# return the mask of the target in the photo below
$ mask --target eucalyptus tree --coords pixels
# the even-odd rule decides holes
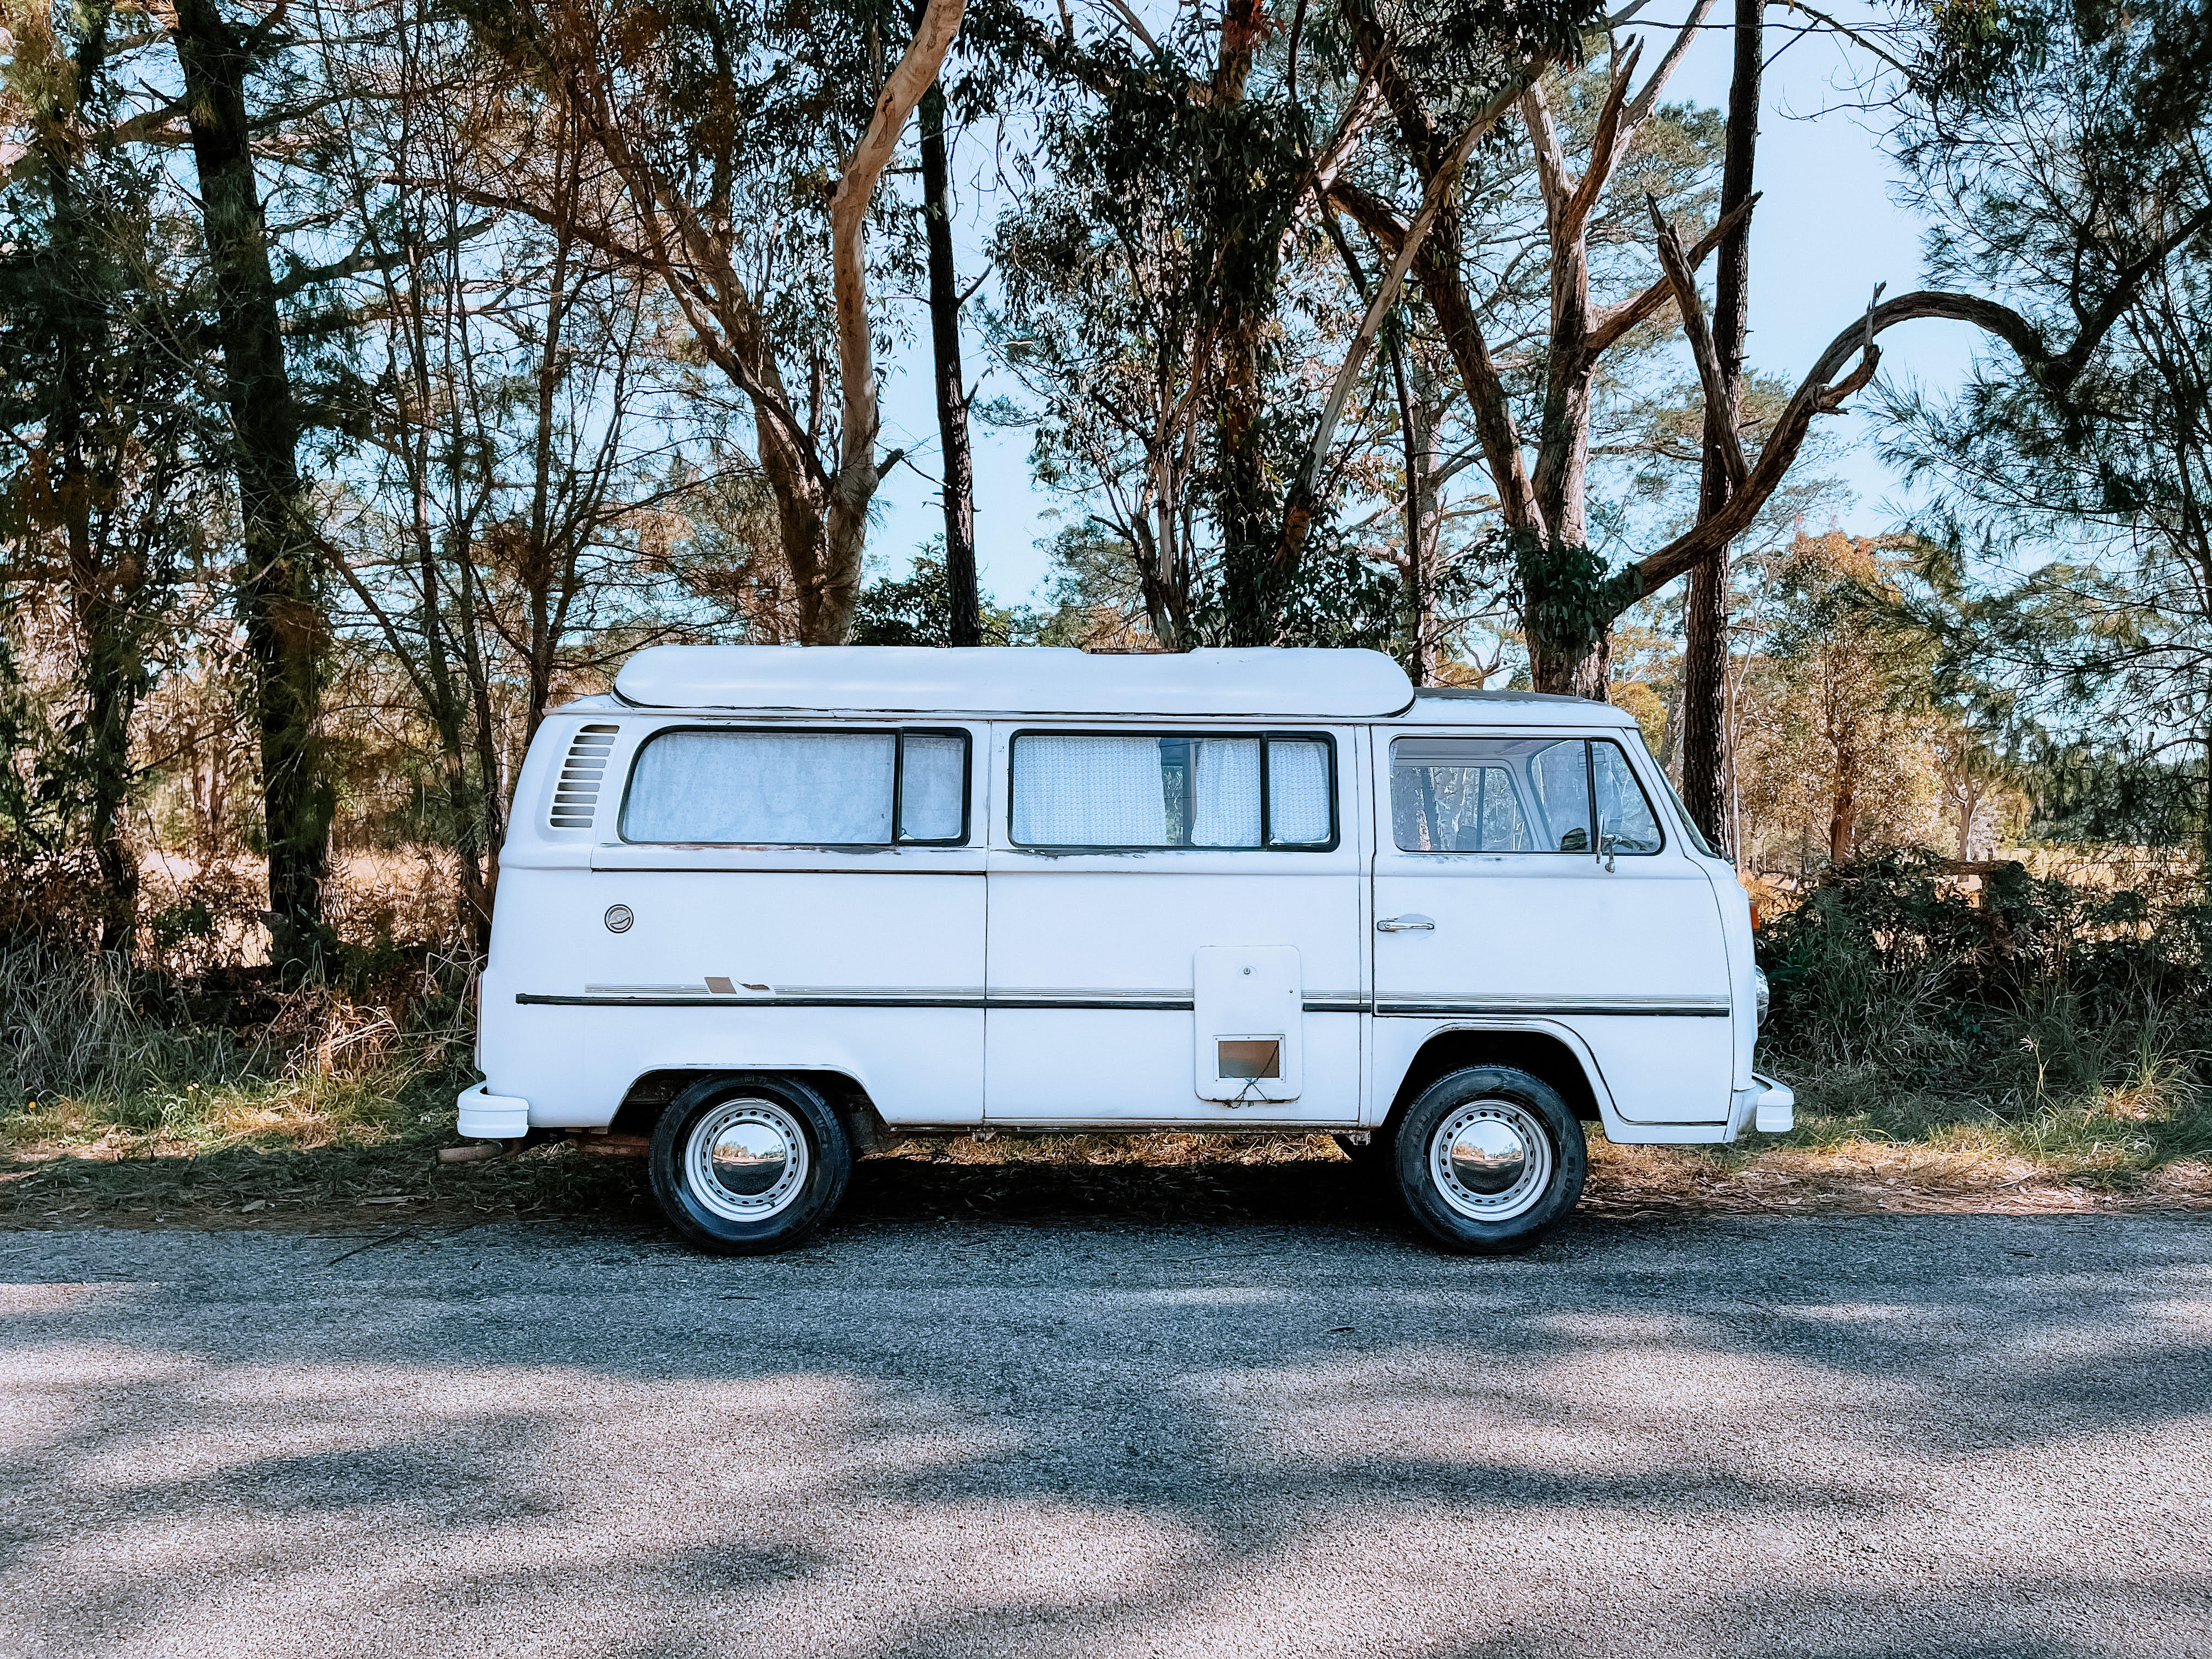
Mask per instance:
[[[299,463],[304,418],[288,331],[287,305],[325,274],[294,259],[280,283],[276,242],[257,167],[257,144],[265,140],[290,39],[280,17],[225,12],[221,0],[177,0],[171,31],[183,91],[177,103],[193,156],[228,422],[228,447],[240,519],[239,605],[252,666],[251,695],[258,736],[272,958],[280,967],[317,972],[323,956],[322,892],[336,793],[320,756],[319,725],[326,668],[324,578],[307,482]]]
[[[948,592],[948,639],[953,646],[968,647],[983,643],[983,619],[976,561],[970,404],[972,399],[963,367],[961,313],[973,290],[963,291],[953,243],[951,167],[952,136],[943,70],[921,97],[916,111],[933,388],[939,435],[940,492],[945,532],[945,584]],[[927,10],[922,0],[916,0],[912,24],[918,28]]]
[[[0,597],[32,630],[43,617],[66,642],[64,684],[40,720],[25,720],[13,733],[33,770],[8,829],[18,861],[29,850],[60,856],[88,845],[96,876],[92,905],[103,951],[128,951],[136,929],[139,866],[126,819],[139,774],[132,751],[132,716],[151,681],[179,566],[192,556],[206,496],[198,458],[210,428],[194,344],[202,320],[185,228],[168,209],[159,167],[128,142],[136,111],[127,88],[141,71],[151,31],[147,15],[105,3],[58,8],[7,0],[0,10],[12,46],[0,75],[0,110],[20,143],[19,156],[0,178]]]
[[[1210,567],[1220,637],[1249,645],[1283,639],[1318,613],[1301,588],[1307,549],[1334,507],[1337,427],[1363,394],[1404,273],[1390,258],[1341,331],[1300,333],[1307,300],[1294,291],[1317,256],[1334,261],[1323,203],[1364,145],[1380,109],[1383,52],[1352,39],[1342,8],[1237,0],[1219,10],[1180,5],[1157,32],[1119,6],[1107,31],[1079,36],[1067,13],[1058,31],[997,5],[978,14],[996,38],[1027,44],[1049,90],[1038,156],[1047,187],[1001,227],[999,248],[1011,285],[1010,357],[1080,454],[1112,454],[1121,502],[1110,510],[1156,592],[1174,596]],[[1552,64],[1577,59],[1592,8],[1583,0],[1515,7],[1462,2],[1425,21],[1426,49],[1468,96],[1440,143],[1439,170],[1407,246],[1419,248],[1448,205],[1461,169],[1528,84]],[[1188,635],[1176,602],[1146,602],[1170,639]],[[1210,544],[1200,558],[1192,533],[1201,527]]]
[[[1591,545],[1587,433],[1593,388],[1605,356],[1664,308],[1679,311],[1709,404],[1724,411],[1729,379],[1692,278],[1698,265],[1754,206],[1749,197],[1688,246],[1663,216],[1652,234],[1654,257],[1607,299],[1596,289],[1587,231],[1593,211],[1656,110],[1656,90],[1711,8],[1699,0],[1639,87],[1640,47],[1616,25],[1598,38],[1610,56],[1607,89],[1579,155],[1565,143],[1548,88],[1534,86],[1519,99],[1520,130],[1532,149],[1543,206],[1543,258],[1551,305],[1523,349],[1544,364],[1543,397],[1530,416],[1516,406],[1464,275],[1433,240],[1417,237],[1419,216],[1346,176],[1330,189],[1330,200],[1408,264],[1446,331],[1509,538],[1520,623],[1538,687],[1600,697],[1605,692],[1607,630],[1615,617],[1711,557],[1758,520],[1796,469],[1819,416],[1833,412],[1874,380],[1883,333],[1907,321],[1931,318],[1966,321],[2004,343],[2033,383],[2060,389],[2076,380],[2142,287],[2204,223],[2188,212],[2144,234],[2130,226],[2100,246],[2081,241],[2075,266],[2059,281],[2070,302],[2034,314],[1980,294],[1934,289],[1881,300],[1844,326],[1795,386],[1752,455],[1738,423],[1720,414],[1706,424],[1728,482],[1727,495],[1654,549],[1616,564]],[[1455,151],[1439,138],[1450,126],[1435,110],[1458,90],[1453,76],[1425,71],[1417,31],[1397,14],[1378,10],[1348,14],[1378,70],[1401,155],[1423,183],[1424,202],[1455,180]],[[1924,75],[1911,82],[1915,99],[1933,95]]]
[[[775,494],[783,553],[797,590],[802,640],[832,644],[846,637],[860,579],[870,508],[883,475],[901,457],[877,449],[879,422],[875,357],[881,322],[870,306],[867,231],[878,185],[909,115],[935,77],[961,24],[965,0],[927,0],[901,56],[889,58],[906,30],[898,14],[884,4],[770,6],[739,0],[603,7],[574,0],[464,0],[480,40],[533,80],[571,121],[589,156],[585,185],[562,204],[493,186],[478,199],[573,224],[578,234],[665,289],[701,354],[751,405],[759,468]]]
[[[1935,35],[1914,67],[1917,96],[1899,147],[1919,207],[1935,221],[1929,260],[1939,279],[1984,288],[2001,298],[1972,316],[2011,349],[1981,359],[1964,391],[1947,400],[1893,389],[1893,455],[1936,494],[1927,523],[1940,549],[1929,573],[1963,614],[1947,629],[1954,669],[1973,672],[2020,727],[2100,759],[2091,771],[2140,786],[2112,793],[2194,795],[2166,824],[2197,835],[2212,879],[2212,186],[2202,155],[2212,122],[2212,34],[2202,4],[2160,3],[2122,14],[2038,3]]]

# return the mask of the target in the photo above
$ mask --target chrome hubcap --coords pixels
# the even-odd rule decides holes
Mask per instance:
[[[1554,1157],[1550,1138],[1536,1117],[1516,1102],[1487,1098],[1461,1108],[1439,1126],[1431,1140],[1429,1163],[1436,1187],[1450,1208],[1473,1219],[1494,1223],[1517,1216],[1536,1205],[1551,1182]]]
[[[798,1121],[781,1103],[761,1098],[742,1098],[720,1103],[695,1125],[687,1141],[684,1164],[687,1185],[700,1205],[719,1216],[736,1221],[759,1221],[780,1212],[796,1200],[805,1183],[809,1166],[808,1143]]]

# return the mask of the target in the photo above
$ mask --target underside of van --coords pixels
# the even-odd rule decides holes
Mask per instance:
[[[1335,1134],[1358,1169],[1388,1176],[1415,1225],[1446,1249],[1520,1249],[1573,1209],[1589,1124],[1617,1142],[1706,1144],[1790,1125],[1790,1091],[1751,1067],[1761,998],[1743,889],[1692,829],[1629,716],[1601,704],[1528,694],[1419,691],[1379,653],[1280,649],[1115,657],[1052,649],[658,647],[632,658],[609,695],[549,716],[519,778],[481,1001],[478,1085],[460,1100],[460,1133],[496,1141],[580,1133],[643,1152],[672,1224],[703,1249],[781,1249],[833,1214],[851,1159],[910,1136],[943,1133],[1300,1131]]]

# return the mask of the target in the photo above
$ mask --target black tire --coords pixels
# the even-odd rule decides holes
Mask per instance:
[[[687,1242],[705,1251],[727,1255],[767,1254],[793,1247],[830,1216],[844,1196],[853,1163],[852,1143],[843,1121],[815,1090],[793,1078],[765,1074],[720,1074],[692,1085],[670,1103],[655,1127],[647,1160],[653,1191],[671,1225]],[[714,1155],[718,1142],[736,1157]]]
[[[1582,1194],[1588,1153],[1581,1124],[1556,1091],[1532,1074],[1510,1067],[1485,1066],[1450,1073],[1432,1084],[1407,1108],[1396,1126],[1392,1167],[1400,1196],[1413,1221],[1430,1238],[1449,1251],[1480,1254],[1503,1253],[1528,1249],[1571,1212]],[[1453,1157],[1454,1142],[1464,1150]]]

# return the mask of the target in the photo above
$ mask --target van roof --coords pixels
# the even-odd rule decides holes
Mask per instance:
[[[1519,690],[1480,690],[1470,688],[1424,687],[1416,692],[1416,703],[1405,718],[1425,724],[1559,728],[1632,726],[1635,722],[1629,712],[1608,704],[1574,696]]]
[[[1370,650],[1284,647],[1200,649],[1185,653],[1107,654],[1061,647],[656,646],[637,653],[619,670],[615,691],[624,702],[645,708],[1138,715],[1220,714],[1310,719],[1375,719],[1402,714],[1413,705],[1414,689],[1396,661]]]

